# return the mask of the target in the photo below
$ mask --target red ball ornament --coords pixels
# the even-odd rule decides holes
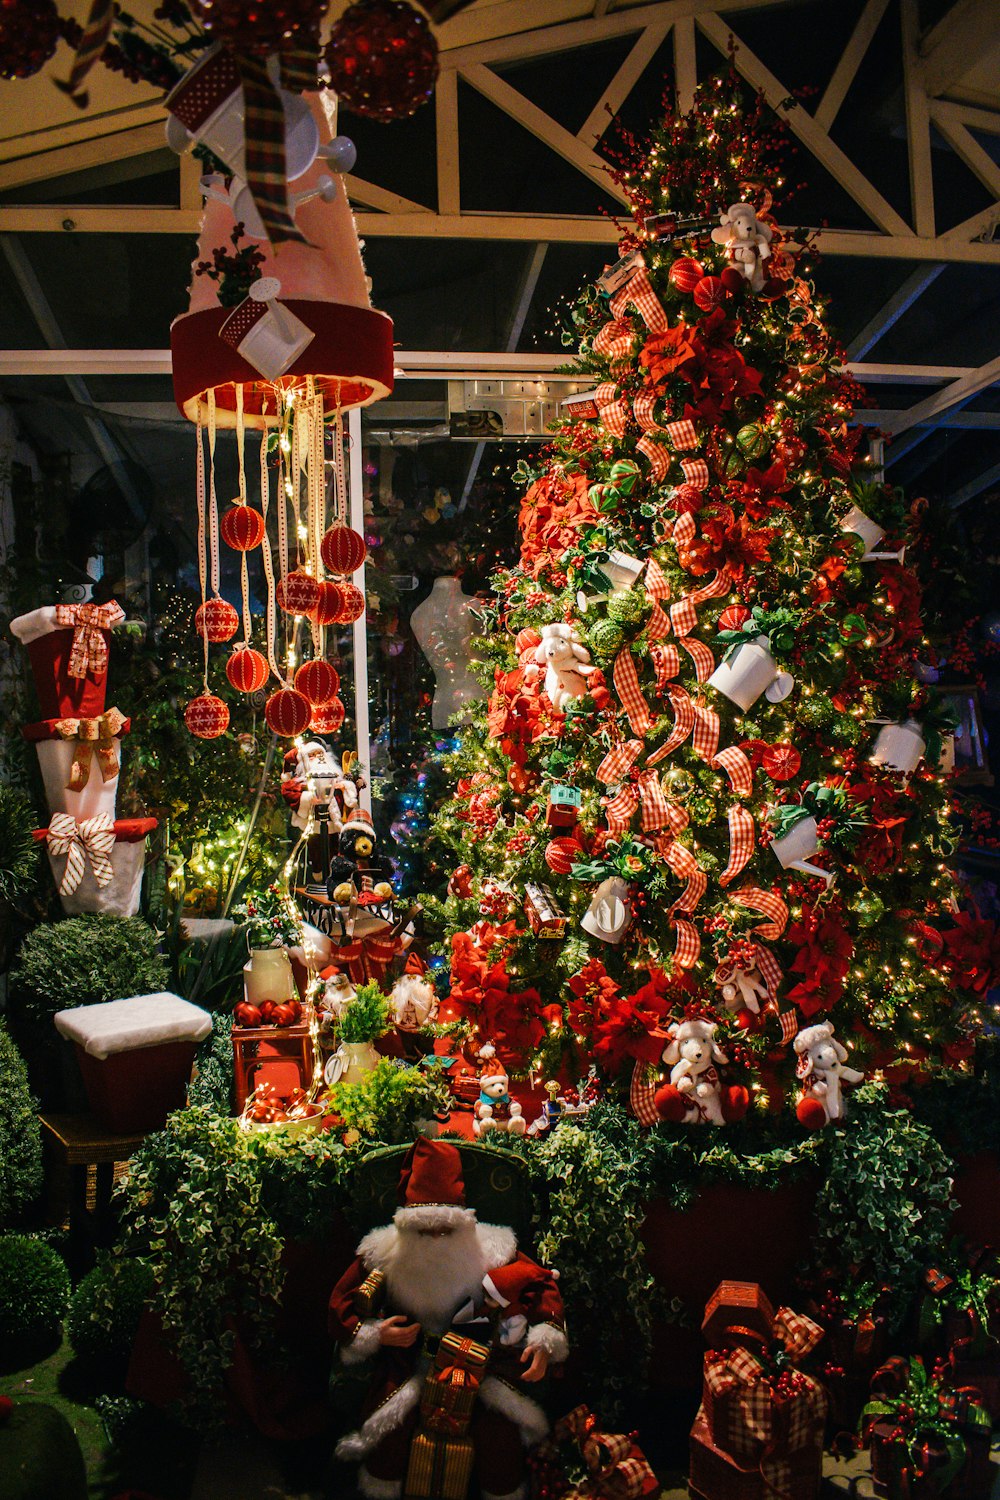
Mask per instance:
[[[26,78],[37,73],[54,53],[60,34],[60,21],[54,0],[0,0],[0,78],[7,79]]]
[[[673,490],[670,502],[678,514],[695,514],[700,510],[703,502],[703,492],[691,483],[682,483]]]
[[[362,0],[348,8],[333,27],[325,55],[331,83],[343,105],[352,112],[385,123],[412,115],[431,95],[438,71],[438,46],[425,17],[403,0]]]
[[[227,601],[218,597],[213,597],[197,608],[195,616],[195,627],[198,633],[212,643],[221,643],[231,640],[239,628],[239,617],[235,608]]]
[[[343,601],[337,617],[337,623],[351,623],[360,618],[365,612],[365,596],[355,585],[348,583],[342,585]]]
[[[318,626],[327,626],[338,621],[344,604],[343,586],[335,582],[326,581],[319,583],[319,594],[318,601],[311,617]]]
[[[748,284],[746,279],[736,267],[728,266],[721,272],[720,279],[723,285],[731,294],[736,295],[740,294]]]
[[[359,533],[340,523],[335,523],[325,534],[321,543],[321,555],[323,563],[330,572],[337,575],[346,576],[353,574],[364,563],[367,553],[365,541]]]
[[[582,847],[577,840],[567,837],[560,837],[551,840],[545,847],[544,856],[547,865],[555,874],[568,874],[573,864],[579,862],[583,854]]]
[[[518,658],[528,652],[533,652],[541,642],[541,635],[537,630],[531,627],[525,627],[518,632],[515,641],[515,650]]]
[[[704,276],[695,286],[693,294],[694,301],[699,308],[707,312],[728,300],[731,294],[719,276]]]
[[[265,685],[270,671],[266,658],[260,653],[246,646],[240,646],[235,650],[226,663],[226,675],[231,685],[238,691],[249,694],[257,691]]]
[[[703,268],[695,259],[687,257],[681,257],[672,264],[669,273],[669,280],[680,292],[691,293],[705,274]]]
[[[312,709],[308,699],[301,693],[293,689],[280,689],[271,694],[265,706],[265,718],[268,725],[275,734],[285,737],[294,737],[309,727]]]
[[[310,721],[310,727],[316,734],[334,734],[341,728],[345,717],[345,707],[343,703],[337,696],[326,703],[313,709]]]
[[[229,709],[223,700],[205,691],[200,694],[188,704],[184,712],[185,724],[189,731],[197,737],[205,739],[214,739],[224,734],[229,724]]]
[[[296,671],[294,677],[294,686],[315,708],[329,703],[336,697],[340,684],[339,673],[324,659],[315,659],[303,663]]]
[[[296,570],[290,573],[277,584],[276,597],[279,608],[287,613],[309,617],[313,615],[319,601],[319,580],[304,572]]]
[[[718,626],[719,630],[738,630],[750,617],[750,610],[740,604],[736,604],[727,607],[718,618]]]
[[[247,504],[236,504],[222,516],[220,523],[220,533],[225,544],[237,552],[249,552],[260,545],[265,535],[265,523],[262,514]]]
[[[328,0],[194,0],[193,8],[196,17],[212,36],[235,49],[264,56],[282,49],[290,39],[297,38],[301,44],[310,40],[318,44],[321,20],[328,7]]]

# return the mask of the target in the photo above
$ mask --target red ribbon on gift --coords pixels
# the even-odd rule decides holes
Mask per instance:
[[[54,606],[57,626],[74,628],[67,675],[80,680],[90,674],[98,676],[108,668],[108,649],[105,633],[125,619],[125,613],[114,599],[103,604],[85,603]]]

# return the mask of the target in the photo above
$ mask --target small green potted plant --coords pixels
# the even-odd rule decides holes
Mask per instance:
[[[411,1065],[395,1059],[380,1058],[372,1070],[356,1081],[342,1080],[331,1088],[328,1099],[349,1130],[365,1141],[395,1144],[412,1141],[415,1135],[436,1136],[441,1122],[448,1117],[452,1098],[439,1062],[428,1067]]]
[[[269,999],[278,1004],[296,997],[296,987],[287,948],[300,945],[302,936],[302,921],[292,898],[275,883],[262,890],[248,892],[242,905],[236,908],[235,915],[245,924],[250,960],[243,970],[246,1001],[258,1007]]]
[[[340,1061],[340,1071],[327,1081],[339,1084],[356,1083],[379,1064],[379,1056],[372,1044],[388,1030],[390,1017],[390,1002],[377,983],[372,982],[359,985],[353,999],[347,1003],[339,1022],[340,1045],[336,1056]]]

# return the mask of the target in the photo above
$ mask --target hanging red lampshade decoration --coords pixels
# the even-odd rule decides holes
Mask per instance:
[[[314,612],[311,617],[319,627],[326,626],[338,622],[344,605],[343,589],[342,585],[332,581],[324,581],[319,584],[319,598]]]
[[[299,571],[294,571],[278,582],[276,590],[276,600],[280,610],[290,614],[311,617],[319,601],[319,584],[317,579],[306,573]]]
[[[30,77],[37,73],[54,53],[60,36],[60,18],[53,0],[0,0],[0,78],[13,79]]]
[[[330,702],[337,694],[340,684],[339,673],[326,661],[319,658],[304,663],[297,669],[294,679],[294,686],[309,702],[315,708]]]
[[[229,710],[224,701],[205,690],[188,704],[184,712],[185,724],[189,731],[197,737],[205,739],[214,739],[225,733],[229,723]]]
[[[308,728],[313,708],[306,697],[295,689],[280,689],[269,696],[265,708],[265,720],[275,734],[285,737],[294,737]]]
[[[195,628],[199,635],[213,643],[222,643],[231,640],[235,635],[239,627],[239,617],[235,608],[227,601],[218,597],[211,597],[198,607],[195,614]]]
[[[338,522],[329,528],[322,539],[321,548],[321,556],[324,564],[331,573],[342,576],[350,576],[364,564],[367,554],[367,549],[364,539],[359,533],[347,526]]]
[[[339,697],[334,697],[331,701],[314,709],[310,721],[310,729],[314,732],[320,734],[333,734],[340,730],[345,718],[345,707]]]
[[[341,610],[338,616],[338,623],[352,623],[363,615],[365,611],[365,597],[357,587],[350,583],[346,583],[342,585],[343,599]]]
[[[220,519],[220,531],[223,541],[233,550],[239,552],[248,552],[260,546],[265,534],[265,522],[261,513],[249,505],[236,503]]]
[[[238,646],[226,663],[226,675],[231,685],[238,691],[248,694],[255,692],[262,688],[267,681],[270,671],[266,658],[259,652],[247,646]]]
[[[333,28],[325,55],[331,83],[343,105],[354,113],[386,123],[412,115],[430,97],[438,72],[438,47],[425,17],[403,0],[361,0],[345,11]]]

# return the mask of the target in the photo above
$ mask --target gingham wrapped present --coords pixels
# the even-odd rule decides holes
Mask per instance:
[[[529,1459],[534,1500],[636,1500],[659,1490],[659,1484],[648,1462],[631,1435],[601,1432],[594,1416],[585,1405],[579,1405],[557,1422],[549,1439],[534,1450]]]

